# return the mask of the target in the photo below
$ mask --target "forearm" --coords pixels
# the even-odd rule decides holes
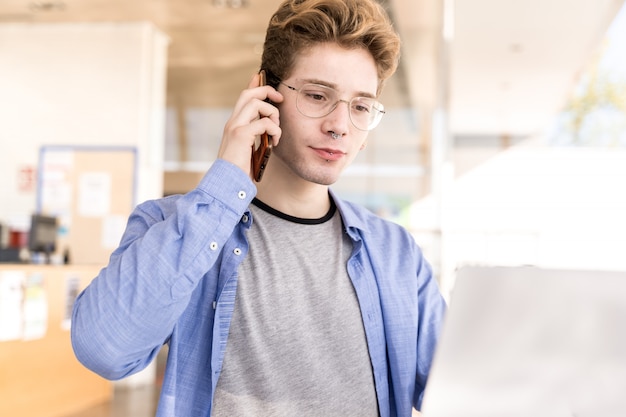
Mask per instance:
[[[191,295],[200,280],[215,263],[223,245],[229,238],[255,192],[254,186],[242,172],[228,164],[220,162],[210,170],[197,188],[168,206],[149,203],[139,206],[131,216],[120,247],[114,252],[108,264],[77,299],[74,308],[72,327],[72,343],[78,359],[90,369],[110,379],[121,378],[146,366],[169,336],[176,322],[187,306]]]

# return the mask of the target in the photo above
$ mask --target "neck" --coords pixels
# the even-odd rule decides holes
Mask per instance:
[[[267,172],[260,183],[257,183],[257,198],[274,209],[294,217],[303,218],[320,218],[327,214],[330,207],[330,197],[328,193],[328,186],[311,183],[300,179],[289,178],[274,176]]]

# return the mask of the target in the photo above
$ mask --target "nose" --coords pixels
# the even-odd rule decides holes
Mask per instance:
[[[327,130],[334,132],[338,134],[343,134],[347,132],[351,123],[352,123],[350,113],[350,105],[349,101],[339,99],[335,104],[333,108],[330,113],[326,116],[326,120],[330,127],[327,127]],[[339,105],[345,102],[345,106]]]

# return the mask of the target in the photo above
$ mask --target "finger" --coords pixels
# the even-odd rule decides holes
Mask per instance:
[[[263,118],[256,122],[261,125],[262,132],[258,135],[266,133],[273,138],[273,144],[278,144],[278,141],[282,133],[282,130],[278,124],[273,122],[270,118]]]
[[[259,136],[266,132],[272,137],[272,144],[276,145],[282,132],[279,126],[274,123],[268,118],[262,118],[254,121],[254,122],[241,125],[231,126],[226,126],[218,154],[218,158],[226,160],[240,167],[245,172],[249,172],[251,168],[250,150]]]
[[[279,138],[282,132],[278,124],[269,117],[258,118],[258,114],[255,120],[243,120],[245,121],[231,120],[225,124],[221,145],[221,150],[229,149],[233,152],[247,153],[246,149],[253,145],[257,137],[264,133]]]
[[[253,100],[265,101],[268,100],[274,103],[278,103],[283,101],[283,96],[272,87],[270,86],[264,86],[260,87],[253,84],[258,84],[258,75],[255,75],[249,84],[248,88],[242,91],[233,108],[233,114],[238,114],[242,112],[244,108]]]
[[[273,103],[269,103],[264,101],[260,103],[258,110],[258,117],[263,118],[261,117],[266,117],[272,120],[275,124],[279,124],[279,110]]]

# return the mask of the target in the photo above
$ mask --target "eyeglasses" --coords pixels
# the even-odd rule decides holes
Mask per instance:
[[[350,120],[355,127],[360,130],[367,131],[374,129],[379,123],[385,113],[383,104],[370,97],[355,97],[348,101],[339,98],[339,93],[335,90],[329,87],[318,84],[305,84],[298,89],[282,82],[289,89],[297,92],[296,105],[297,110],[304,116],[312,118],[320,118],[326,116],[336,109],[340,102],[344,102],[348,104]]]

